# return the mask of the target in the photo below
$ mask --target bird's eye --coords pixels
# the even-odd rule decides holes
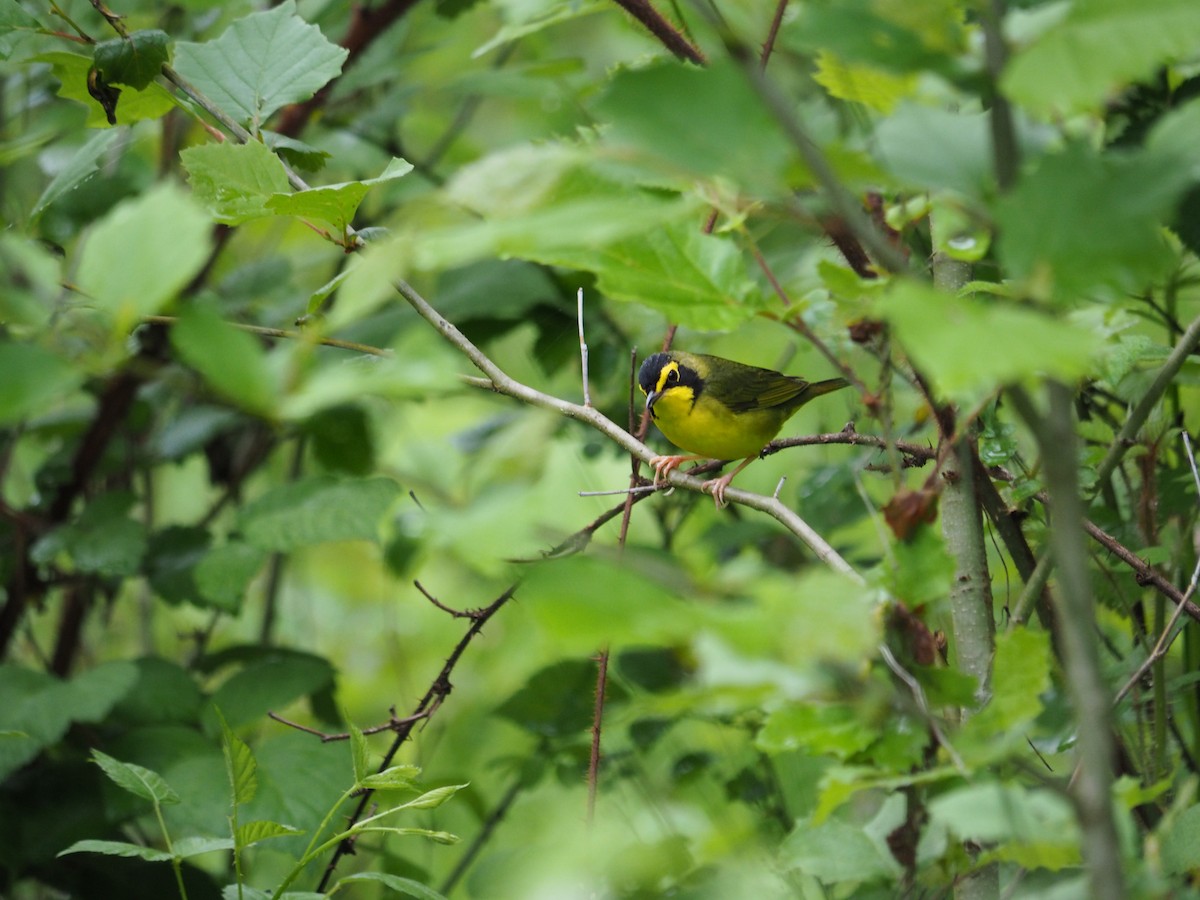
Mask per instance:
[[[679,373],[677,369],[672,369],[667,372],[667,383],[669,384],[677,382],[679,379]]]

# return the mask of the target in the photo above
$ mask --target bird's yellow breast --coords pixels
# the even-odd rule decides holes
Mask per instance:
[[[735,413],[723,404],[702,394],[697,403],[690,387],[676,387],[665,391],[655,402],[653,408],[654,420],[660,431],[675,445],[688,452],[713,458],[729,460],[755,456],[779,431],[787,417],[776,410],[756,410]]]

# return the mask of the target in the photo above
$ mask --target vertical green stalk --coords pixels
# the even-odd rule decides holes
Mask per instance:
[[[1055,594],[1065,678],[1076,716],[1078,767],[1072,790],[1082,836],[1083,854],[1093,900],[1121,900],[1125,895],[1120,848],[1113,814],[1111,794],[1115,753],[1112,737],[1112,700],[1102,676],[1084,527],[1084,508],[1080,493],[1072,389],[1059,381],[1048,382],[1049,410],[1043,418],[1023,390],[1016,388],[1009,393],[1014,406],[1034,431],[1039,447],[1052,520],[1050,540],[1056,563],[1058,589]]]

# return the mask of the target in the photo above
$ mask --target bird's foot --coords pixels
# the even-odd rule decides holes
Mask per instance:
[[[653,481],[654,485],[666,482],[667,477],[671,471],[679,467],[683,462],[695,459],[695,456],[679,455],[675,456],[653,456],[649,462],[655,473]]]
[[[703,491],[711,493],[713,497],[717,509],[721,509],[725,507],[726,503],[724,495],[726,488],[728,487],[737,471],[715,479],[711,479],[703,482],[701,487]]]

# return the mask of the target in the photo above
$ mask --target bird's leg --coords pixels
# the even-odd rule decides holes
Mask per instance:
[[[684,462],[693,460],[706,459],[706,457],[694,455],[679,455],[675,456],[655,456],[651,458],[650,463],[655,472],[653,481],[655,485],[665,481],[668,474]]]
[[[745,459],[731,472],[718,478],[705,481],[702,485],[702,490],[712,492],[717,509],[722,509],[725,505],[724,492],[737,474],[759,457],[755,455]]]

